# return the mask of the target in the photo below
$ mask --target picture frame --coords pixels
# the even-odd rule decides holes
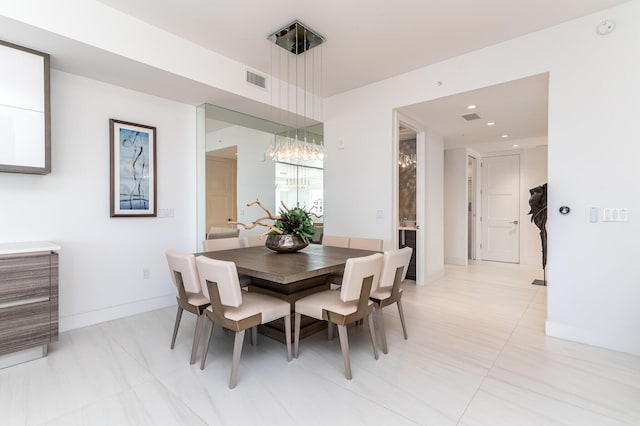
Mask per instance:
[[[110,119],[110,217],[157,217],[156,150],[156,127],[114,119]]]

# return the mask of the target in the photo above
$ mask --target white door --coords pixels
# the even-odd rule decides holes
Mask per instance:
[[[481,251],[483,260],[519,263],[519,219],[520,215],[519,208],[519,181],[520,177],[519,154],[502,156],[490,157],[483,158],[481,166],[482,172],[482,205],[481,228],[482,232]]]

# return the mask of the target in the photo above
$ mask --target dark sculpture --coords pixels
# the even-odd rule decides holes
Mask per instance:
[[[540,229],[540,234],[542,245],[542,249],[543,259],[542,257],[543,270],[546,266],[547,252],[547,232],[546,228],[547,214],[547,183],[529,190],[531,196],[529,200],[530,210],[528,214],[532,215],[531,221]]]

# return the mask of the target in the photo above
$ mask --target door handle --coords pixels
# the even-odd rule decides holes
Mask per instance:
[[[520,221],[516,220],[508,223],[512,224],[516,225],[520,223],[518,222]]]

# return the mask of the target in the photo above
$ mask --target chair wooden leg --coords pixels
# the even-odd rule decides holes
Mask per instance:
[[[373,312],[367,316],[367,318],[369,327],[369,331],[372,345],[373,346],[374,356],[376,360],[379,358],[378,354],[375,335],[375,329],[374,325],[373,316],[372,317]]]
[[[404,339],[407,340],[407,333],[405,319],[402,306],[401,300],[398,300],[397,303],[399,314],[404,335]]]
[[[301,314],[296,312],[295,315],[295,320],[294,341],[294,345],[293,354],[294,358],[298,358],[299,341],[301,320]]]
[[[382,308],[376,307],[375,311],[378,320],[377,329],[380,335],[382,346],[382,351],[384,354],[388,354],[388,351],[386,335]]]
[[[290,362],[292,358],[291,349],[291,315],[289,314],[284,317],[285,327],[285,334],[287,350],[287,358],[289,362]]]
[[[201,361],[200,368],[202,371],[204,368],[206,359],[214,327],[214,325],[213,321],[207,321],[209,322],[207,335],[203,349],[201,357]]]
[[[259,327],[255,326],[251,328],[251,344],[252,346],[256,346],[257,344],[257,336],[258,328]]]
[[[349,349],[347,330],[346,325],[337,325],[339,337],[341,348],[343,354],[345,371],[346,378],[351,381],[352,375],[350,362]]]
[[[191,357],[190,360],[190,364],[194,364],[196,361],[197,353],[203,321],[205,316],[204,314],[198,316],[196,324],[196,328],[194,334],[194,339],[192,347]]]
[[[245,330],[242,330],[235,333],[234,346],[232,364],[232,368],[230,377],[229,388],[232,389],[236,386],[237,378],[237,371],[242,350],[243,342],[244,338]]]
[[[183,311],[182,307],[178,306],[175,322],[173,334],[170,349],[174,349],[175,342]]]

